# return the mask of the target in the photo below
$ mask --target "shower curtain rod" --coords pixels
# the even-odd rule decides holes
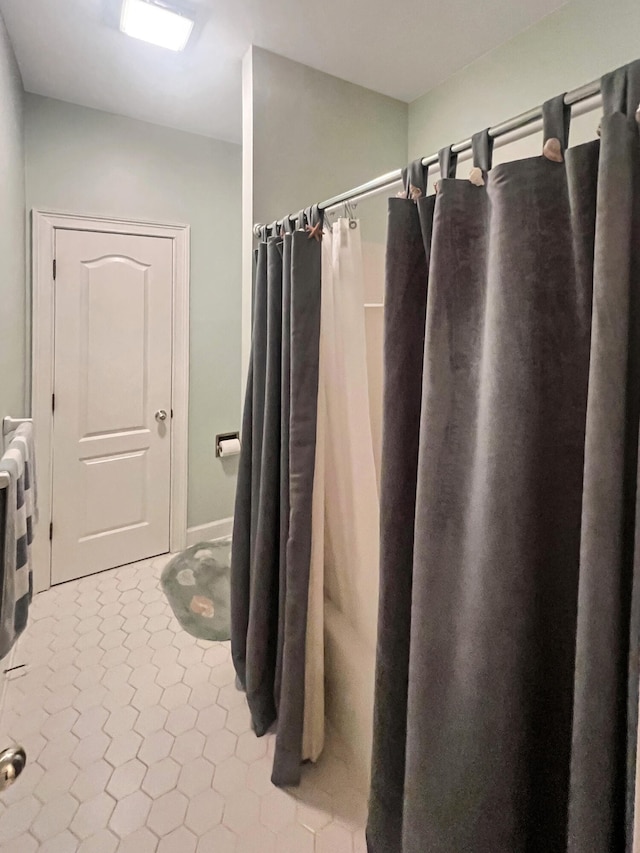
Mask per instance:
[[[382,190],[399,182],[402,177],[402,169],[397,169],[319,203],[318,207],[322,210],[327,210],[341,204],[359,199]],[[508,120],[489,128],[489,135],[494,139],[505,135],[534,123],[542,118],[542,106],[538,106],[520,114]],[[566,106],[572,106],[595,97],[600,94],[600,79],[581,86],[566,93],[564,98]],[[452,145],[452,152],[457,154],[471,149],[473,141],[469,138]],[[422,165],[428,167],[438,163],[438,153],[422,158]],[[260,231],[263,226],[256,224],[253,230],[256,237],[260,237]]]

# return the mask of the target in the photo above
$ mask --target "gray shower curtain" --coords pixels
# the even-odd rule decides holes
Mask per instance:
[[[305,671],[305,645],[311,545],[311,516],[316,437],[321,285],[320,272],[321,244],[304,232],[304,224],[321,225],[321,213],[315,207],[300,214],[295,232],[288,219],[283,222],[283,234],[264,235],[257,250],[253,300],[253,337],[241,435],[241,447],[233,531],[231,567],[231,648],[238,681],[246,693],[255,733],[262,737],[277,720],[277,731],[272,780],[277,786],[299,784],[302,753]]]
[[[490,168],[491,142],[486,132],[473,137],[474,158],[484,185],[454,178],[456,161],[448,149],[440,153],[441,179],[437,196],[425,197],[425,174],[417,162],[406,176],[407,199],[390,199],[386,291],[384,439],[381,491],[381,574],[372,778],[367,836],[370,853],[613,853],[631,851],[638,696],[637,482],[640,391],[640,142],[635,114],[640,101],[640,62],[604,76],[601,139],[566,150],[570,114],[560,96],[544,106],[545,155]]]

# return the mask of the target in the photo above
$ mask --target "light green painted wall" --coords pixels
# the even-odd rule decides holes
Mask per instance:
[[[0,418],[7,414],[17,417],[25,414],[25,199],[23,109],[23,87],[11,45],[1,15],[0,18],[0,256],[2,263],[0,286]]]
[[[261,49],[253,47],[253,212],[258,220],[271,220],[333,195],[401,165],[406,155],[407,104],[401,102]]]
[[[603,73],[640,57],[640,3],[636,0],[573,0],[510,41],[479,59],[410,105],[409,112],[409,160],[433,153],[442,147],[468,137],[474,132],[504,120],[541,103],[546,99],[600,77]]]
[[[245,58],[243,69],[243,152],[244,164],[243,201],[243,226],[245,238],[243,277],[243,376],[246,370],[250,341],[251,272],[251,229],[254,222],[269,222],[325,199],[403,165],[406,161],[408,104],[401,102],[254,46]],[[386,212],[379,216],[379,205],[363,205],[359,211],[367,221],[367,239],[374,239],[385,231]]]
[[[189,224],[191,228],[190,375],[188,526],[206,523],[232,516],[237,466],[215,458],[214,434],[239,429],[241,218],[241,150],[239,146],[37,96],[27,94],[25,114],[26,142],[26,189],[28,209],[38,208]]]

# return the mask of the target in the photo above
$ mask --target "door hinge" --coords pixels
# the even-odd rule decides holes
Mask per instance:
[[[54,523],[50,522],[49,529],[49,540],[52,541],[53,535],[53,524]]]
[[[174,414],[173,409],[171,409],[170,412],[170,416],[173,420]]]
[[[56,280],[57,268],[57,263],[56,259],[53,259],[53,278],[54,282]]]
[[[52,393],[52,402],[51,400],[52,408],[52,413],[56,412],[55,411],[55,393]]]

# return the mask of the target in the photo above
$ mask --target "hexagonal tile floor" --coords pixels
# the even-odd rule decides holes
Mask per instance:
[[[23,743],[29,763],[18,782],[0,797],[0,850],[13,853],[113,853],[195,853],[364,853],[365,797],[341,757],[345,752],[331,742],[317,766],[306,767],[301,787],[288,793],[270,784],[273,735],[258,739],[251,730],[245,698],[235,687],[229,644],[197,640],[181,629],[161,591],[159,577],[168,555],[68,583],[38,595],[33,602],[29,627],[4,665],[15,667],[7,676],[0,730],[3,740]]]

